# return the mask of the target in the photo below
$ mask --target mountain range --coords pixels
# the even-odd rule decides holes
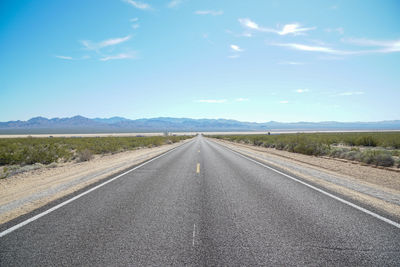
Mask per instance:
[[[227,132],[232,131],[305,131],[368,130],[400,130],[400,120],[383,121],[373,122],[338,122],[334,121],[316,122],[298,122],[290,123],[271,121],[263,123],[249,122],[243,122],[235,120],[221,119],[200,119],[163,117],[155,118],[130,120],[122,117],[100,118],[96,118],[92,119],[81,116],[75,116],[68,118],[54,118],[50,119],[42,117],[35,117],[25,121],[16,121],[0,122],[0,134],[35,134],[44,133],[48,134],[55,133],[112,133],[135,132],[192,132],[223,131]]]

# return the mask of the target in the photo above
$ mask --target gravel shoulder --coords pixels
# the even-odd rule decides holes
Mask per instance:
[[[223,140],[209,139],[243,154],[250,156],[268,164],[282,169],[304,179],[335,192],[346,196],[356,201],[366,204],[391,215],[400,219],[400,173],[388,170],[354,164],[350,162],[344,162],[333,159],[310,156],[267,148],[259,147],[231,142]]]
[[[75,163],[68,163],[60,164],[54,168],[43,168],[14,175],[8,178],[0,180],[0,224],[7,222],[11,220],[45,205],[50,202],[67,195],[114,174],[152,158],[180,145],[191,140],[191,139],[176,143],[152,148],[143,148],[131,151],[123,152],[111,155],[95,156],[95,158],[87,162]]]

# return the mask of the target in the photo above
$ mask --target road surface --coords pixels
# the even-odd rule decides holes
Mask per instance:
[[[241,156],[199,135],[191,141],[81,196],[23,225],[10,230],[8,225],[0,227],[0,266],[92,265],[113,266],[141,265],[242,266],[267,265],[352,265],[400,265],[400,229],[395,225],[386,222]]]

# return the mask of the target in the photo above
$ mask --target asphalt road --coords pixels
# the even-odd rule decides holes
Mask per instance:
[[[336,265],[340,266],[369,265],[400,265],[400,229],[396,227],[238,155],[223,147],[200,136],[178,148],[103,186],[0,238],[0,266],[92,265],[101,266],[153,265],[162,266],[172,265],[231,266],[278,265]]]

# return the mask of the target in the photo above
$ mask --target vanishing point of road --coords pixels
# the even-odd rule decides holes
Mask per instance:
[[[84,192],[66,199],[38,213],[25,216],[24,220],[12,225],[0,225],[0,266],[68,266],[72,265],[99,266],[168,266],[173,265],[208,266],[335,265],[342,266],[369,265],[380,266],[385,265],[400,266],[400,230],[397,223],[392,224],[343,202],[228,149],[200,135],[192,140],[125,173],[109,179],[103,184],[90,187]]]

